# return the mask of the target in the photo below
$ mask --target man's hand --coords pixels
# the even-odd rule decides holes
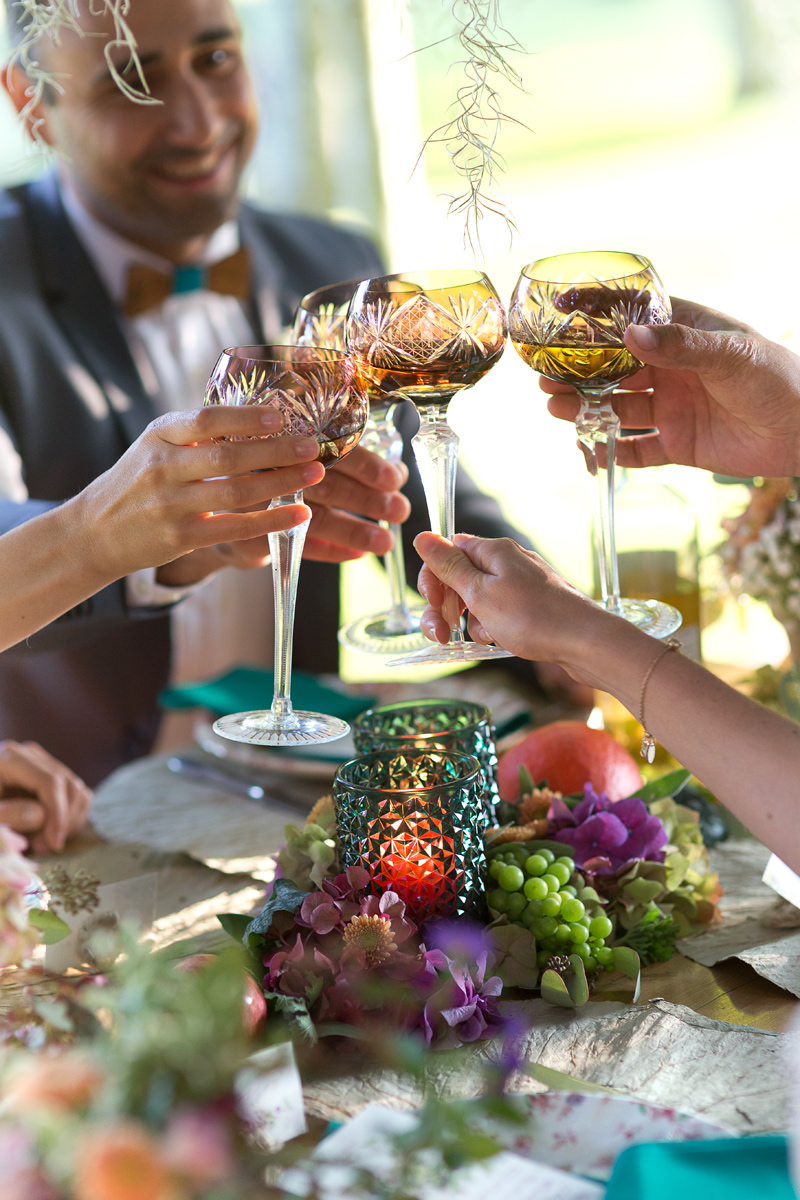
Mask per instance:
[[[0,743],[0,822],[28,837],[34,854],[44,854],[62,850],[66,839],[79,831],[86,822],[93,794],[76,775],[37,744],[7,741]]]
[[[627,348],[647,366],[625,382],[610,398],[624,428],[657,428],[655,433],[622,439],[617,446],[617,462],[623,466],[635,467],[679,463],[737,476],[788,476],[800,473],[800,357],[735,319],[695,303],[673,298],[673,325],[630,327],[625,334]],[[574,420],[579,405],[573,390],[541,376],[540,387],[553,395],[547,407],[558,418]]]
[[[392,465],[366,449],[357,446],[341,463],[329,469],[319,483],[305,488],[304,499],[311,511],[311,519],[303,556],[317,561],[342,562],[358,558],[369,552],[384,556],[393,547],[391,532],[374,522],[402,523],[409,516],[410,504],[399,490],[406,481],[408,473],[404,464]],[[156,580],[166,586],[186,586],[225,566],[250,569],[267,565],[270,557],[268,537],[262,536],[217,545],[188,554],[159,569]]]
[[[306,490],[304,497],[313,513],[304,552],[306,557],[320,561],[342,562],[371,553],[383,556],[392,549],[393,541],[390,531],[373,522],[384,521],[390,524],[402,524],[410,514],[410,504],[400,490],[409,476],[404,463],[390,464],[366,448],[356,447],[343,461],[327,471],[324,479],[317,485]]]

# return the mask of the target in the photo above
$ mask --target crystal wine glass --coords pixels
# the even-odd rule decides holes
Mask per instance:
[[[659,638],[670,636],[681,624],[681,614],[671,606],[658,601],[621,598],[614,534],[614,456],[620,423],[608,396],[616,386],[643,366],[624,345],[623,332],[630,324],[665,324],[672,318],[669,298],[651,263],[644,256],[623,252],[600,251],[563,254],[535,261],[522,269],[509,308],[509,336],[525,364],[546,377],[573,385],[582,399],[575,426],[590,474],[597,479],[594,510],[602,606]],[[599,471],[597,444],[605,444],[606,482]]]
[[[406,652],[423,648],[429,643],[419,628],[423,607],[410,608],[406,600],[406,576],[401,526],[382,521],[380,525],[391,530],[394,540],[393,549],[383,557],[390,590],[391,605],[388,609],[363,615],[339,630],[339,641],[348,648],[369,653]],[[301,300],[296,313],[291,339],[297,345],[322,346],[341,351],[345,350],[345,329],[348,307],[358,285],[357,281],[347,281],[323,287],[308,294]],[[401,396],[383,391],[380,380],[365,379],[370,405],[370,415],[360,444],[392,464],[400,463],[402,456],[402,440],[394,426],[393,415]]]
[[[413,401],[421,417],[420,428],[412,442],[426,495],[432,530],[449,539],[454,535],[455,482],[459,439],[447,422],[447,408],[454,395],[478,382],[499,359],[505,346],[506,328],[504,309],[489,279],[482,273],[465,270],[426,270],[373,278],[359,283],[350,307],[347,330],[348,349],[372,388],[377,386]],[[508,651],[465,640],[461,625],[460,604],[450,589],[443,610],[450,626],[450,641],[444,645],[431,643],[424,650],[389,661],[388,665],[443,663],[510,656]]]
[[[340,460],[359,442],[368,416],[367,396],[347,356],[324,348],[269,346],[236,347],[223,351],[213,369],[204,399],[204,405],[272,405],[284,414],[286,434],[315,438],[320,444],[319,461],[326,467]],[[213,724],[216,733],[231,740],[270,746],[295,746],[335,740],[350,731],[347,723],[329,715],[293,710],[290,697],[292,641],[298,576],[308,523],[268,535],[272,564],[275,612],[274,698],[270,710],[240,713],[222,717]],[[302,491],[273,499],[270,507],[302,502]]]

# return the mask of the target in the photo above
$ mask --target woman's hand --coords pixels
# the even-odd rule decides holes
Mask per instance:
[[[79,831],[86,822],[93,794],[75,774],[36,743],[5,742],[0,743],[0,822],[29,838],[33,853],[40,855],[62,850],[66,839]]]
[[[76,507],[84,527],[93,529],[93,560],[106,577],[117,578],[144,567],[169,563],[190,551],[262,537],[271,532],[288,529],[311,518],[305,504],[291,504],[272,509],[267,507],[272,499],[310,487],[322,479],[325,468],[316,460],[320,449],[315,439],[275,436],[284,426],[284,416],[270,406],[212,406],[195,411],[168,414],[155,420],[110,470],[106,471],[63,508]],[[225,562],[209,563],[198,579]],[[175,584],[194,581],[185,577],[163,581]]]
[[[486,539],[458,533],[452,543],[428,531],[418,536],[414,544],[424,563],[417,585],[429,604],[422,618],[422,629],[431,640],[448,641],[449,625],[442,613],[445,583],[456,592],[469,612],[468,627],[471,637],[481,643],[494,643],[522,658],[559,664],[575,679],[590,683],[580,666],[584,647],[605,620],[617,621],[556,573],[537,553],[523,549],[510,539]]]

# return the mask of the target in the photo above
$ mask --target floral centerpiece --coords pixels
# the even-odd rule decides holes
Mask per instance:
[[[789,638],[793,667],[783,678],[774,679],[771,668],[763,668],[753,680],[752,694],[762,702],[800,721],[800,542],[800,479],[787,477],[763,480],[753,486],[749,503],[739,516],[722,521],[729,539],[720,546],[723,567],[733,589],[767,603],[773,614],[785,627]]]

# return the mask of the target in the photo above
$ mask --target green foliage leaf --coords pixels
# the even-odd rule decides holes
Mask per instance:
[[[520,764],[519,769],[519,792],[520,796],[531,795],[534,789],[534,781],[529,771],[524,764]]]
[[[71,1033],[75,1031],[75,1027],[67,1006],[63,1000],[56,1000],[45,998],[37,998],[33,1004],[34,1012],[45,1022],[52,1027],[66,1033]]]
[[[300,907],[308,892],[301,890],[290,880],[279,878],[274,882],[272,893],[259,914],[249,922],[244,931],[242,939],[248,949],[252,947],[254,937],[259,937],[264,940],[268,940],[268,935],[277,912],[295,913]]]
[[[318,1040],[317,1031],[309,1014],[308,1008],[305,1000],[301,998],[286,996],[279,993],[265,993],[268,1001],[272,1000],[276,1011],[282,1013],[290,1023],[293,1023],[307,1040],[314,1043]]]
[[[619,946],[614,948],[614,969],[632,979],[634,983],[634,992],[631,1003],[636,1003],[640,995],[641,963],[636,951],[626,946]]]
[[[570,958],[573,974],[566,979],[567,988],[576,1006],[580,1007],[588,1001],[589,995],[589,989],[583,961],[580,956],[572,954]]]
[[[251,917],[247,915],[233,913],[229,914],[217,914],[217,918],[224,931],[238,943],[243,942],[246,930],[251,921]]]
[[[538,1063],[528,1063],[523,1069],[529,1076],[544,1084],[551,1090],[587,1093],[601,1093],[615,1095],[622,1095],[618,1090],[594,1083],[545,1066]]]
[[[487,936],[493,949],[489,966],[488,973],[498,975],[505,986],[514,986],[530,989],[537,987],[539,976],[539,972],[536,961],[536,942],[529,930],[514,924],[504,923],[491,926],[487,931]]]
[[[663,913],[654,905],[640,919],[633,924],[615,946],[629,946],[637,952],[644,966],[657,961],[668,961],[674,953],[676,939],[681,935],[682,927],[681,922]]]
[[[660,881],[654,880],[650,880],[640,877],[627,884],[625,890],[626,897],[629,897],[638,904],[645,904],[656,899],[663,891],[663,887]]]
[[[540,987],[542,999],[549,1003],[559,1007],[570,1008],[576,1008],[577,1004],[571,995],[563,978],[555,971],[547,968],[542,975]]]
[[[38,908],[31,908],[28,913],[28,922],[42,933],[41,941],[46,945],[55,944],[63,940],[71,934],[70,926],[52,911]]]
[[[646,783],[632,795],[648,804],[654,801],[677,795],[686,784],[691,777],[691,771],[683,768],[679,768]]]

